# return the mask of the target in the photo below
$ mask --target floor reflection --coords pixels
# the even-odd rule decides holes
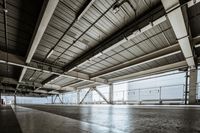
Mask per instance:
[[[136,133],[151,132],[161,132],[169,133],[178,132],[185,133],[200,132],[200,118],[197,116],[200,116],[200,108],[193,108],[170,106],[151,106],[147,107],[139,106],[108,106],[110,105],[102,106],[55,106],[47,105],[49,106],[37,105],[39,106],[26,105],[26,107],[32,108],[60,115],[74,119],[92,124],[98,125],[102,127],[110,128],[109,129],[111,133],[114,129],[128,133],[133,133],[132,132]],[[95,129],[91,129],[91,131],[95,131]],[[81,126],[80,124],[76,126]]]

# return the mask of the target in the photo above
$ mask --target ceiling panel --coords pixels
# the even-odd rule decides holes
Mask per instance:
[[[111,78],[114,78],[120,76],[128,75],[128,74],[137,72],[153,68],[169,64],[174,63],[181,61],[185,60],[184,59],[183,55],[181,54],[183,53],[179,53],[179,54],[169,56],[169,57],[162,58],[158,60],[149,62],[144,64],[139,65],[131,67],[127,69],[116,72],[114,72],[105,76],[100,77],[102,78],[109,79]]]
[[[4,25],[3,12],[0,12],[0,49],[6,51],[13,53],[18,55],[25,56],[29,45],[30,44],[30,40],[32,36],[35,26],[43,1],[41,0],[30,1],[12,0],[7,0],[6,3],[8,12],[7,15],[7,32],[8,46],[5,45]],[[2,2],[1,0],[1,4],[2,6]]]

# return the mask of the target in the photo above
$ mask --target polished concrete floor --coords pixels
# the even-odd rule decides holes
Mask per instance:
[[[14,107],[13,105],[13,109],[15,112],[17,117],[21,128],[23,133],[112,133],[110,132],[117,133],[122,133],[124,132],[114,129],[113,129],[98,125],[84,122],[66,117],[61,116],[50,113],[45,112],[27,108],[22,107],[18,106]]]
[[[21,133],[21,130],[15,115],[11,107],[9,106],[1,106],[0,104],[0,133]]]
[[[40,132],[45,133],[67,133],[65,132],[74,133],[84,132],[99,133],[116,133],[120,132],[125,133],[200,133],[200,107],[196,106],[145,106],[128,106],[124,105],[112,106],[107,105],[85,106],[80,106],[46,105],[23,105],[23,107],[18,106],[14,108],[17,117],[23,132],[26,133],[36,133]]]
[[[90,105],[78,106],[56,105],[22,105],[20,106],[6,106],[0,107],[0,133],[89,133],[154,133],[200,133],[200,106],[140,106],[116,105],[112,106],[108,105]]]

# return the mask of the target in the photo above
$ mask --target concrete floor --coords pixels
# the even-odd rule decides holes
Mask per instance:
[[[21,130],[16,117],[15,114],[10,106],[1,106],[0,104],[0,133],[21,133]]]
[[[116,106],[102,105],[96,105],[92,106],[88,105],[82,106],[50,105],[24,105],[22,106],[12,106],[12,108],[8,106],[0,107],[0,133],[66,133],[83,133],[87,132],[96,133],[149,133],[200,133],[200,106],[134,106],[120,105]]]
[[[114,106],[105,105],[105,106],[100,105],[92,106],[82,106],[44,105],[23,105],[23,107],[18,106],[13,108],[15,112],[21,127],[23,133],[39,133],[37,132],[46,133],[77,133],[81,132],[102,133],[116,133],[120,132],[127,133],[200,133],[200,107],[189,106],[183,107],[185,106],[128,106],[124,105]]]

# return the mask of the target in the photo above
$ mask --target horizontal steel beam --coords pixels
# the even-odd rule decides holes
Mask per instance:
[[[44,0],[44,4],[43,5],[38,19],[37,22],[34,32],[32,37],[31,42],[29,46],[29,50],[27,51],[29,51],[27,55],[26,61],[24,62],[29,63],[30,63],[35,52],[43,35],[54,12],[54,11],[56,8],[59,1],[60,0]]]
[[[6,90],[15,91],[16,89],[12,87],[8,86],[3,86],[5,85],[0,84],[0,90]]]
[[[67,73],[68,72],[64,72],[63,70],[56,67],[49,66],[43,63],[39,62],[32,61],[31,63],[27,64],[25,63],[24,58],[20,57],[20,56],[9,53],[8,54],[8,62],[6,57],[7,53],[3,51],[0,50],[0,63],[8,63],[10,65],[12,65],[25,68],[42,72],[47,73],[54,74],[59,76],[63,76],[69,78],[77,79],[86,81],[91,82],[98,82],[102,84],[107,84],[107,80],[103,79],[90,79],[90,77],[86,74],[79,72],[72,71]]]
[[[150,27],[152,26],[148,23],[151,23],[165,15],[165,11],[161,3],[159,3],[159,5],[155,8],[147,11],[140,15],[142,17],[139,17],[135,20],[124,27],[115,33],[111,36],[110,36],[105,40],[98,45],[93,48],[89,50],[85,53],[70,63],[65,66],[65,71],[69,71],[74,69],[76,67],[88,60],[89,60],[94,57],[95,57],[100,54],[105,50],[109,48],[117,43],[126,41],[128,39],[127,37],[135,33],[135,31],[137,31],[141,29],[145,30],[147,28],[150,26]],[[147,25],[148,27],[146,27]],[[145,26],[146,28],[144,28]]]
[[[54,11],[56,8],[59,1],[60,0],[44,0],[44,2],[38,18],[31,41],[29,47],[27,54],[27,56],[25,61],[28,65],[30,63],[35,52],[43,35],[48,24],[54,12]],[[21,82],[27,70],[27,68],[23,67],[23,68],[18,81]],[[18,84],[17,87],[18,89]]]
[[[61,87],[64,88],[69,87],[73,87],[80,89],[90,87],[92,87],[98,85],[102,85],[102,83],[94,82],[96,83],[89,83],[86,85],[80,85],[80,84],[88,81],[77,81],[72,83],[71,83]],[[74,87],[76,86],[77,86],[79,87]],[[107,82],[107,84],[108,84],[108,83]]]
[[[95,87],[102,84],[94,83],[89,83],[91,84],[83,85],[76,87],[78,89],[91,88]]]
[[[167,15],[167,16],[169,20],[180,45],[181,49],[189,67],[192,69],[196,69],[197,67],[194,55],[194,50],[193,50],[191,45],[190,40],[189,38],[191,37],[190,33],[188,29],[189,29],[188,20],[187,14],[186,7],[181,7],[181,4],[179,0],[171,0],[169,3],[169,0],[161,0],[164,7],[166,11]]]
[[[83,6],[78,13],[76,17],[78,17],[75,19],[80,20],[81,19],[83,15],[84,15],[94,2],[96,0],[87,0],[84,4]]]
[[[19,82],[15,79],[6,77],[0,77],[0,83],[8,84],[13,85],[20,85],[30,87],[40,88],[44,88],[48,89],[48,88],[56,90],[58,90],[62,89],[61,86],[50,84],[46,84],[44,85],[38,82],[25,81]]]
[[[42,84],[45,84],[53,80],[59,76],[55,74],[52,75],[43,81],[42,80]]]
[[[38,92],[34,92],[34,90],[28,89],[24,88],[26,89],[22,88],[17,88],[21,90],[19,91],[18,91],[17,95],[22,94],[24,95],[24,93],[31,93],[35,94],[42,93],[46,94],[49,92],[43,92],[45,91],[41,92],[43,91]],[[6,94],[8,90],[10,93],[13,92],[12,94],[14,94],[16,90],[16,88],[9,86],[7,86],[0,84],[0,90],[5,90],[5,91]],[[3,92],[4,94],[4,91],[2,91]]]
[[[64,86],[61,87],[74,86],[75,86],[84,82],[86,81],[75,81],[77,82],[73,82]]]
[[[144,55],[134,59],[128,61],[120,64],[118,65],[116,65],[107,69],[101,70],[103,71],[98,71],[97,73],[91,74],[91,78],[94,78],[107,75],[115,72],[121,71],[125,69],[129,69],[128,68],[140,65],[153,61],[163,58],[180,53],[181,53],[180,47],[179,44],[175,44],[170,46],[169,46],[151,53],[147,54]]]
[[[176,63],[175,63],[162,66],[146,70],[142,71],[141,71],[127,75],[117,77],[110,79],[109,78],[109,82],[114,82],[126,80],[135,78],[142,77],[146,76],[153,75],[161,73],[170,71],[175,70],[177,70],[181,68],[187,67],[187,65],[186,61],[181,61]]]

